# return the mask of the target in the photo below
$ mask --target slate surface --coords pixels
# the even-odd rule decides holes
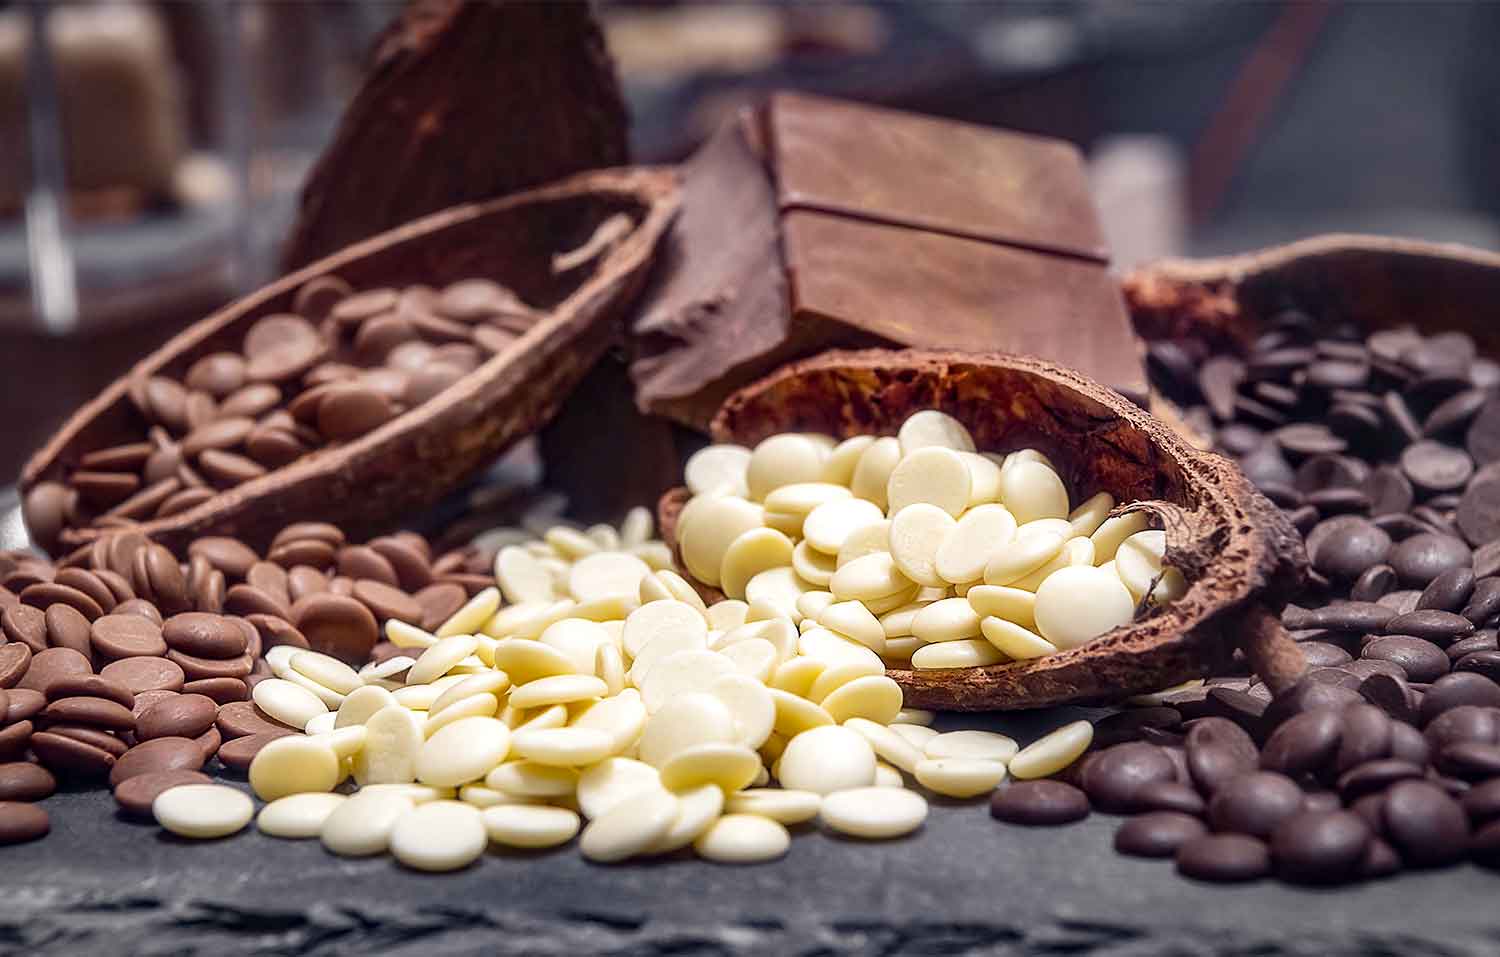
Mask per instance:
[[[0,849],[0,954],[482,954],[1071,955],[1102,957],[1397,955],[1404,957],[1489,955],[1500,951],[1499,876],[1472,868],[1406,876],[1351,889],[1307,891],[1268,882],[1230,888],[1191,883],[1176,876],[1169,863],[1123,858],[1109,848],[1116,819],[1100,815],[1062,829],[1024,829],[997,824],[980,801],[935,806],[924,830],[904,841],[864,844],[800,828],[787,857],[773,864],[725,868],[686,858],[610,867],[590,865],[571,847],[544,853],[492,853],[467,872],[437,876],[407,873],[387,857],[350,861],[329,856],[313,841],[279,841],[248,831],[220,842],[192,843],[117,817],[108,792],[74,792],[49,798],[54,833],[37,843]],[[1026,740],[1083,712],[980,719]],[[946,725],[976,727],[973,718],[954,717]]]

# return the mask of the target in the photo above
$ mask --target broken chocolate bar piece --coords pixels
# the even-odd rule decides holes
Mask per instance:
[[[1094,214],[1082,161],[1074,147],[1059,141],[798,94],[777,94],[749,121],[744,114],[718,132],[684,168],[684,206],[661,269],[634,326],[636,353],[631,369],[640,408],[703,430],[725,395],[782,362],[830,347],[889,345],[1033,354],[1074,367],[1144,405],[1148,394],[1141,343],[1131,328],[1117,285],[1106,270],[1106,248]]]

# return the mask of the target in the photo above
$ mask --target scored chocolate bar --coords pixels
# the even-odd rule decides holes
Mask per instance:
[[[1117,286],[1107,271],[1107,251],[1090,199],[1084,166],[1076,148],[1061,141],[799,94],[780,94],[727,124],[683,167],[683,208],[665,258],[635,322],[632,375],[640,408],[703,430],[724,396],[779,364],[833,346],[897,345],[1033,354],[1072,366],[1144,405],[1148,395],[1141,343],[1132,329]]]

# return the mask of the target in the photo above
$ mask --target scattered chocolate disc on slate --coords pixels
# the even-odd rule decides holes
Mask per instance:
[[[1297,814],[1279,824],[1271,837],[1271,850],[1278,878],[1296,883],[1326,884],[1347,882],[1358,876],[1372,835],[1371,828],[1359,815],[1343,810],[1325,810]]]
[[[50,831],[50,819],[46,810],[34,804],[11,801],[0,801],[0,845],[9,845],[27,842],[44,836]]]
[[[1303,795],[1300,787],[1286,775],[1266,771],[1243,774],[1227,782],[1215,791],[1208,807],[1208,818],[1216,831],[1250,835],[1257,837],[1268,837],[1282,821],[1299,812],[1303,805]]]
[[[990,803],[990,814],[997,819],[1011,823],[1036,826],[1052,826],[1070,823],[1087,817],[1090,811],[1090,804],[1085,792],[1074,786],[1058,780],[1042,779],[1014,782],[995,790]]]
[[[1120,826],[1115,835],[1114,846],[1118,852],[1132,856],[1155,858],[1174,856],[1184,844],[1207,833],[1207,826],[1196,816],[1175,811],[1153,811],[1133,817]]]
[[[1270,850],[1263,841],[1242,834],[1207,834],[1189,840],[1180,847],[1176,855],[1176,869],[1185,876],[1210,882],[1240,882],[1254,880],[1267,875],[1270,871]]]
[[[114,789],[114,798],[125,813],[140,818],[152,817],[151,807],[157,796],[170,788],[184,785],[213,783],[209,776],[196,770],[178,769],[173,770],[150,772],[133,776],[119,783]]]

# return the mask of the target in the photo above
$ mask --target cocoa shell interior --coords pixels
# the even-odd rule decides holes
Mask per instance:
[[[957,710],[1004,710],[1112,700],[1204,675],[1231,655],[1242,612],[1253,603],[1279,608],[1307,571],[1299,537],[1283,517],[1224,457],[1194,449],[1172,430],[1118,394],[1069,369],[1031,357],[894,350],[832,351],[785,367],[729,397],[712,422],[713,438],[751,446],[777,432],[809,431],[841,438],[862,434],[893,435],[908,415],[921,409],[938,408],[965,423],[981,449],[1003,451],[1030,446],[1045,452],[1058,466],[1075,502],[1106,489],[1126,508],[1149,510],[1167,533],[1168,561],[1182,570],[1191,584],[1187,595],[1170,606],[1143,610],[1136,620],[1083,647],[1030,661],[970,669],[889,672],[904,689],[908,706]],[[685,493],[677,489],[664,496],[659,510],[663,533],[669,540]]]
[[[511,444],[537,430],[617,336],[616,321],[644,281],[656,247],[678,209],[677,178],[669,169],[639,168],[595,171],[496,200],[450,208],[354,245],[275,282],[191,326],[79,409],[26,465],[21,478],[23,491],[46,479],[58,479],[84,452],[141,437],[145,430],[127,392],[130,379],[164,373],[179,377],[198,357],[222,349],[238,350],[246,330],[262,315],[288,311],[297,289],[314,277],[337,274],[358,289],[415,283],[439,286],[462,278],[491,277],[545,313],[528,332],[436,397],[353,441],[318,449],[291,464],[234,487],[182,514],[140,523],[139,530],[174,549],[203,534],[237,534],[259,548],[285,523],[304,519],[340,522],[354,535],[369,535],[430,505],[484,467]],[[584,244],[603,220],[618,213],[629,215],[634,227],[618,244],[589,265],[560,274],[553,272],[552,255]],[[100,534],[94,529],[69,529],[62,544],[73,546]]]

